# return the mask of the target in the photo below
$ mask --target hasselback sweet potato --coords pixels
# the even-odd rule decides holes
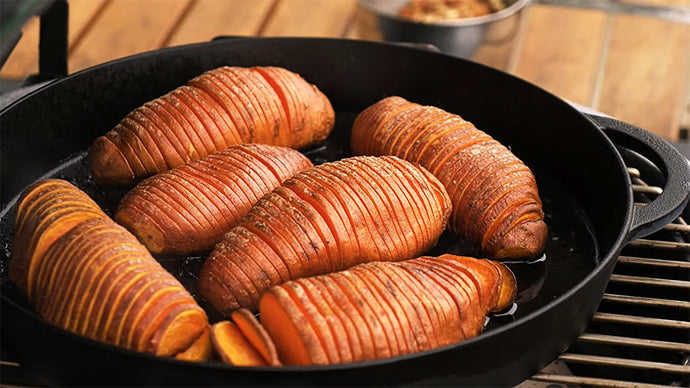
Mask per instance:
[[[334,111],[327,97],[314,86],[295,73],[279,67],[254,67],[248,68],[224,66],[203,73],[176,89],[133,110],[110,131],[96,140],[89,149],[88,158],[91,171],[97,183],[125,184],[181,165],[236,144],[247,143],[260,143],[297,148],[308,146],[326,138],[334,125]]]
[[[18,202],[15,219],[14,238],[9,268],[9,278],[23,290],[30,299],[34,295],[35,275],[37,270],[41,265],[45,251],[58,239],[82,221],[91,218],[101,218],[106,216],[99,206],[86,194],[68,182],[60,179],[49,179],[39,181],[31,185],[24,190]]]
[[[287,365],[333,364],[367,360],[402,355],[432,349],[471,338],[481,333],[487,313],[505,309],[513,303],[517,289],[515,277],[509,269],[498,262],[451,255],[443,255],[438,257],[423,257],[397,262],[372,262],[358,265],[343,271],[294,280],[272,287],[261,298],[259,307],[261,324],[265,327],[277,349],[280,360]],[[364,324],[354,324],[359,317],[363,318]]]
[[[383,99],[364,110],[356,119],[352,127],[351,148],[356,155],[395,155],[404,159],[421,164],[439,179],[447,190],[454,207],[449,224],[452,230],[476,245],[486,256],[496,259],[523,258],[533,257],[541,252],[545,244],[548,232],[535,179],[530,169],[507,148],[487,134],[459,116],[432,106],[423,106],[396,96]]]
[[[78,334],[131,349],[163,356],[174,356],[195,347],[201,349],[185,355],[186,359],[205,356],[210,338],[203,336],[208,327],[207,316],[183,286],[157,262],[132,234],[109,218],[79,189],[64,181],[46,181],[38,183],[28,190],[19,205],[17,230],[11,266],[19,287],[25,294],[37,313],[51,323]],[[21,241],[28,238],[42,243],[41,252],[25,257]],[[76,215],[83,214],[80,221],[74,222]],[[49,210],[54,208],[68,209],[60,212]],[[42,238],[45,232],[54,235]]]
[[[402,260],[417,256],[434,246],[445,227],[450,213],[450,201],[441,183],[422,167],[391,156],[383,157],[358,157],[322,164],[297,174],[259,200],[240,223],[223,237],[203,264],[199,275],[198,290],[219,312],[226,315],[241,307],[255,309],[261,294],[272,286],[292,279],[340,270],[364,262]]]
[[[211,249],[238,220],[245,215],[256,201],[295,173],[313,166],[309,159],[294,149],[260,144],[241,144],[213,153],[199,160],[150,177],[141,182],[123,197],[114,215],[114,219],[133,233],[153,254],[187,254]]]

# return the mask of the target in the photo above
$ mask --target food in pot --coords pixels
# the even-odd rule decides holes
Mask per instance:
[[[216,353],[219,357],[221,361],[227,364],[238,366],[265,366],[269,365],[268,363],[254,347],[239,328],[239,327],[232,322],[227,320],[223,320],[213,324],[211,332],[212,343]]]
[[[425,106],[410,102],[400,97],[394,96],[383,99],[364,110],[355,120],[352,131],[351,148],[356,155],[393,155],[424,166],[442,182],[450,197],[453,207],[449,225],[450,229],[469,240],[487,256],[494,259],[528,258],[536,256],[543,250],[548,232],[535,179],[530,169],[507,148],[487,134],[459,116],[432,106]]]
[[[17,251],[19,262],[11,261],[13,278],[37,313],[50,322],[69,331],[97,340],[139,351],[164,356],[176,356],[194,346],[197,350],[185,354],[186,359],[208,355],[208,344],[203,343],[203,335],[208,326],[207,316],[180,282],[164,269],[137,240],[133,235],[102,213],[92,216],[83,216],[81,222],[74,223],[74,213],[96,213],[90,199],[77,188],[66,182],[58,184],[52,180],[36,183],[23,197],[20,203],[13,253]],[[26,238],[43,242],[42,253],[29,256],[29,262],[23,263],[21,247]],[[39,238],[45,233],[61,234],[49,244],[50,236]],[[65,211],[43,211],[57,206]],[[42,225],[51,225],[46,230]],[[28,281],[22,282],[24,276]]]
[[[258,199],[296,173],[313,166],[307,157],[291,148],[254,144],[242,144],[227,148],[190,163],[145,179],[123,197],[114,215],[115,220],[133,233],[153,254],[187,254],[211,249],[238,220],[245,215]]]
[[[90,168],[96,183],[129,184],[139,179],[182,165],[233,145],[244,143],[259,143],[298,148],[314,144],[326,138],[334,126],[334,112],[329,100],[317,87],[309,83],[297,74],[279,67],[256,67],[246,68],[225,66],[203,73],[182,86],[133,110],[110,131],[96,140],[89,149],[88,158]]]
[[[432,23],[440,21],[465,18],[477,17],[490,14],[505,8],[505,3],[501,0],[412,0],[407,3],[398,11],[398,15],[403,18],[426,23]]]
[[[258,352],[266,362],[269,365],[277,366],[281,365],[275,345],[267,332],[257,319],[256,316],[247,309],[242,308],[232,313],[232,319],[250,343]]]
[[[219,242],[201,268],[198,284],[199,291],[220,313],[227,315],[239,308],[255,309],[262,293],[274,285],[293,279],[341,270],[363,262],[380,260],[387,261],[408,259],[422,254],[434,246],[445,228],[450,212],[449,198],[441,183],[422,167],[391,156],[381,157],[358,157],[322,164],[297,174],[259,200],[240,223]]]
[[[233,312],[231,321],[225,320],[215,323],[212,328],[214,349],[222,362],[232,365],[241,366],[281,366],[277,351],[272,340],[264,328],[254,315],[248,309],[240,309]]]
[[[99,206],[85,193],[77,189],[73,185],[66,181],[58,179],[48,179],[36,182],[25,189],[22,193],[17,206],[14,228],[14,239],[9,268],[9,278],[23,290],[29,299],[33,298],[36,274],[41,265],[46,250],[58,239],[79,223],[91,218],[101,218],[106,216]]]
[[[280,360],[287,365],[332,364],[385,358],[428,350],[455,343],[478,335],[482,331],[487,313],[505,309],[511,305],[516,293],[516,281],[511,271],[499,262],[450,255],[444,255],[437,257],[423,257],[400,262],[374,262],[358,265],[345,271],[294,280],[269,289],[260,300],[260,320],[275,344]]]
[[[210,327],[209,325],[198,338],[190,347],[174,356],[177,360],[192,361],[203,361],[210,360],[214,354],[214,349],[211,341],[210,332]]]

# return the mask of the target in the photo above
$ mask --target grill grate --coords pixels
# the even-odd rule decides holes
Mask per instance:
[[[626,387],[690,386],[690,242],[690,227],[684,218],[680,217],[649,238],[634,240],[626,246],[618,260],[601,304],[586,332],[580,336],[574,345],[553,363],[532,377],[526,384],[546,383],[573,386]],[[653,197],[662,193],[662,188],[645,184],[638,169],[628,168],[635,197]],[[647,201],[641,200],[636,206],[644,206]]]

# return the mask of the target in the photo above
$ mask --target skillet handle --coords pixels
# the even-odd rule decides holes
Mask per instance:
[[[587,115],[596,125],[602,129],[614,144],[627,148],[636,152],[647,158],[658,167],[665,176],[666,180],[663,192],[648,204],[642,207],[634,207],[632,221],[628,234],[628,242],[659,230],[672,221],[680,214],[687,205],[690,198],[690,161],[670,144],[653,133],[616,119],[594,115]]]

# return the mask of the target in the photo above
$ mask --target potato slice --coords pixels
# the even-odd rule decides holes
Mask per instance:
[[[199,362],[208,361],[211,357],[213,353],[213,345],[211,339],[211,330],[209,325],[199,337],[190,347],[174,356],[174,358],[181,360]]]
[[[277,350],[280,360],[286,364],[293,365],[328,364],[328,357],[324,347],[305,314],[289,295],[287,291],[280,286],[275,286],[268,290],[261,298],[259,307],[261,322],[273,340]]]
[[[232,317],[234,322],[247,339],[265,360],[269,366],[278,366],[282,365],[279,359],[275,345],[263,326],[249,310],[245,309],[240,309],[233,312]]]
[[[237,326],[233,323],[229,321],[221,321],[212,325],[210,335],[213,346],[216,352],[224,363],[239,366],[264,366],[268,365],[266,361],[252,345]]]

